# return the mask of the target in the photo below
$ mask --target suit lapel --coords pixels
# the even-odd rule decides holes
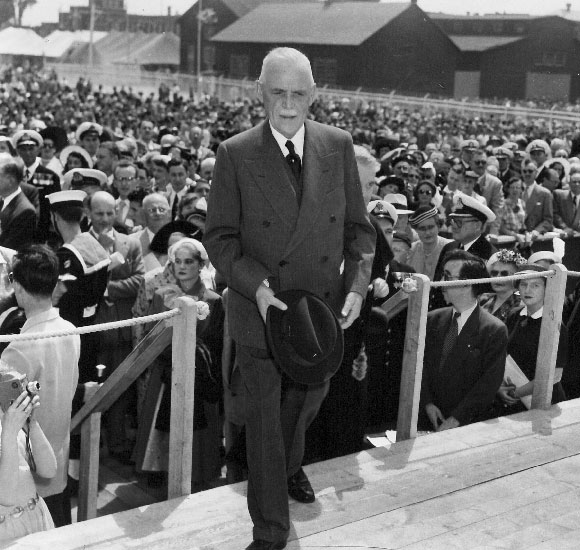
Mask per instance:
[[[301,204],[295,231],[286,249],[286,254],[288,254],[309,235],[312,226],[320,215],[320,204],[329,188],[329,177],[332,172],[332,160],[335,155],[329,155],[321,137],[313,125],[306,121],[305,126],[305,138],[302,177],[302,183],[303,187]]]
[[[245,160],[245,164],[253,176],[256,183],[272,207],[290,230],[294,229],[298,215],[298,206],[295,193],[284,165],[285,160],[277,143],[271,132],[269,122],[262,123],[261,140],[254,156]]]

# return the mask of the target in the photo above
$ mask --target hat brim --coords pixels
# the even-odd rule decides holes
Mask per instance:
[[[266,335],[270,350],[277,365],[294,381],[306,385],[317,385],[328,381],[337,371],[341,365],[344,352],[344,339],[343,332],[337,317],[329,306],[320,298],[314,294],[304,290],[287,290],[276,293],[276,298],[282,301],[290,308],[302,298],[308,296],[322,304],[333,318],[336,325],[336,332],[337,336],[335,344],[332,350],[323,360],[316,364],[308,365],[301,364],[293,359],[291,355],[287,350],[287,345],[284,341],[282,333],[282,323],[285,312],[275,307],[269,307],[267,311],[266,326]]]

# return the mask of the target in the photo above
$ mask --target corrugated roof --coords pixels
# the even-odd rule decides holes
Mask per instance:
[[[527,14],[502,14],[498,13],[490,14],[449,14],[438,12],[436,13],[432,12],[428,12],[429,18],[436,20],[440,19],[451,20],[522,20],[535,19],[541,17]]]
[[[451,35],[449,37],[459,49],[460,51],[469,52],[479,52],[502,46],[523,40],[523,36],[473,36]]]
[[[46,37],[44,38],[45,44],[45,56],[49,58],[60,58],[72,47],[76,44],[88,43],[90,40],[90,31],[86,30],[72,31],[66,31],[56,30]],[[108,33],[101,31],[94,31],[93,41],[96,42],[103,38]]]
[[[264,4],[256,8],[212,38],[213,41],[222,42],[308,44],[316,44],[358,46],[410,7],[411,3],[339,2],[331,3],[315,2],[317,3]]]
[[[140,65],[170,65],[179,66],[180,62],[180,38],[172,32],[155,35],[155,38],[147,43],[139,49],[133,51],[127,55],[115,60],[115,63],[124,63]]]
[[[39,36],[36,32],[31,29],[23,28],[9,27],[0,31],[0,55],[44,56],[45,44],[43,38]]]

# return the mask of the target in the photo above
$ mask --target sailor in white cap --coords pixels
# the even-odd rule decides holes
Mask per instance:
[[[393,205],[397,212],[398,216],[394,229],[398,232],[406,234],[412,242],[416,241],[418,237],[415,231],[408,225],[409,214],[413,214],[413,210],[409,208],[407,196],[400,193],[396,193],[394,194],[387,194],[383,200]]]
[[[33,130],[23,130],[16,133],[13,137],[13,145],[25,166],[23,182],[35,187],[38,194],[38,219],[35,240],[42,243],[55,243],[54,234],[51,238],[49,207],[45,197],[49,194],[60,191],[60,178],[55,172],[42,165],[39,153],[44,141],[41,135]],[[30,195],[25,190],[25,194]]]
[[[537,165],[541,169],[545,161],[551,158],[551,149],[549,144],[545,140],[537,139],[531,142],[525,149],[526,152],[530,157]]]
[[[471,166],[471,159],[474,151],[480,148],[480,145],[478,141],[474,139],[468,139],[462,141],[460,145],[461,151],[460,158],[465,170],[469,170]]]
[[[95,192],[103,189],[107,186],[108,179],[105,173],[99,170],[88,168],[76,168],[71,170],[64,175],[64,181],[63,185],[66,189],[81,190],[85,191],[88,195],[92,195]]]
[[[368,203],[367,208],[368,213],[375,217],[389,245],[392,246],[394,228],[398,219],[398,213],[393,204],[384,200],[373,200]]]
[[[77,129],[75,135],[78,144],[86,150],[94,160],[100,143],[100,137],[103,132],[102,126],[93,122],[82,122]]]

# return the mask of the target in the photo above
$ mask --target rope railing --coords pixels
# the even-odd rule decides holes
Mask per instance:
[[[547,277],[557,274],[552,269],[544,272],[524,273],[507,276],[472,279],[464,279],[444,281],[445,280],[431,282],[430,284],[431,288],[448,287],[469,286],[473,285],[490,283],[495,282],[508,282],[517,280],[534,279],[540,277]]]
[[[93,325],[66,330],[41,333],[32,333],[9,335],[0,335],[0,342],[23,341],[62,337],[72,335],[79,335],[139,325],[169,319],[181,314],[180,309],[176,308],[168,311],[141,317],[118,321]]]

